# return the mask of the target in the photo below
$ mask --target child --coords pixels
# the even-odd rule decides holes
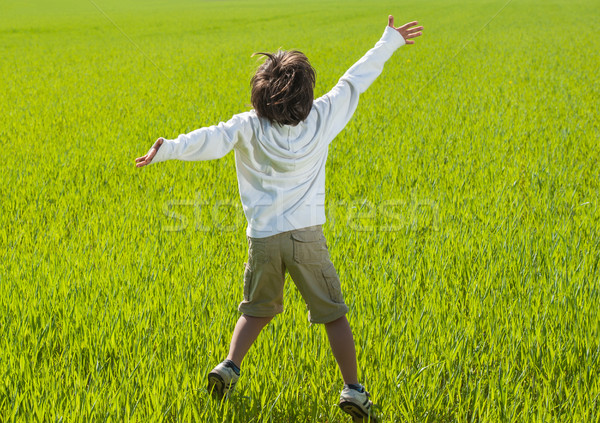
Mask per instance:
[[[242,313],[234,330],[227,358],[208,374],[208,389],[215,396],[221,398],[231,392],[239,377],[242,360],[261,331],[275,315],[283,311],[283,288],[286,269],[298,288],[309,309],[309,320],[313,323],[323,323],[345,384],[338,405],[356,421],[376,418],[367,392],[358,380],[355,348],[352,333],[345,315],[348,310],[342,295],[338,276],[330,258],[321,225],[325,222],[325,167],[329,144],[348,122],[356,109],[359,97],[380,74],[385,63],[401,45],[414,43],[413,38],[420,36],[423,28],[412,22],[396,28],[391,14],[381,40],[346,72],[330,92],[313,101],[315,73],[305,55],[297,51],[279,51],[273,54],[259,53],[267,57],[251,80],[251,100],[254,110],[233,116],[228,122],[199,129],[173,140],[159,138],[146,155],[136,159],[136,167],[171,159],[188,160],[207,160],[221,158],[234,148],[240,196],[248,223],[247,232],[249,251],[244,277],[244,296],[238,310]]]

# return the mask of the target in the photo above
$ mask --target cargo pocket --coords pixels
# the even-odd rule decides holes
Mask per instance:
[[[324,278],[329,294],[330,298],[333,302],[340,303],[344,303],[343,296],[341,290],[341,284],[333,263],[329,262],[322,269],[322,274]]]
[[[318,264],[323,262],[328,256],[324,235],[321,231],[294,231],[291,235],[293,242],[293,246],[294,262],[301,264]]]
[[[244,299],[247,303],[251,301],[252,289],[251,291],[252,285],[252,277],[253,273],[249,264],[245,264],[244,279],[243,295]]]

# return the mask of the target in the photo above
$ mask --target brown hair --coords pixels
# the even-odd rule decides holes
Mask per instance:
[[[263,55],[268,58],[257,70],[251,81],[251,102],[258,116],[283,125],[290,125],[294,126],[306,119],[312,107],[315,83],[315,71],[304,54],[299,51],[280,51],[272,54],[260,52],[253,55]]]

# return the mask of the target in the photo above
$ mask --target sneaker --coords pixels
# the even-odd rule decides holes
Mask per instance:
[[[369,399],[369,393],[362,386],[362,392],[355,389],[351,388],[346,385],[341,393],[340,398],[339,407],[353,418],[353,422],[372,422],[374,423],[378,421],[373,409],[373,404]]]
[[[240,376],[230,367],[223,363],[219,363],[208,375],[208,391],[215,399],[221,399],[229,396]]]

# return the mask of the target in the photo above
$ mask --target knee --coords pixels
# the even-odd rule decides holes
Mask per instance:
[[[264,325],[266,325],[272,320],[274,316],[259,317],[255,316],[250,316],[246,314],[241,315],[248,321]]]
[[[347,320],[345,315],[342,316],[332,321],[325,323],[325,326],[328,327],[332,327],[336,326],[340,324],[343,324],[348,321]]]

